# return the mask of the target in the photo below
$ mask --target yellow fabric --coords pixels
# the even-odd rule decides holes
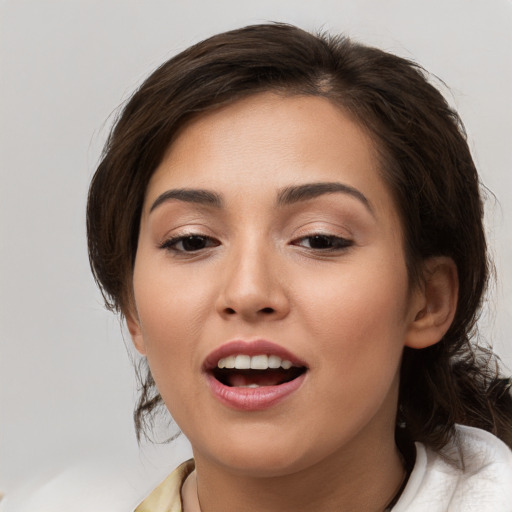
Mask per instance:
[[[194,470],[195,465],[192,459],[183,463],[177,468],[156,488],[150,494],[140,505],[138,505],[134,512],[182,512],[181,488],[188,475]]]

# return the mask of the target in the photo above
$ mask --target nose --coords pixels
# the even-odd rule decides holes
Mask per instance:
[[[290,304],[287,292],[282,280],[283,274],[283,265],[275,254],[265,250],[245,247],[245,250],[235,251],[224,263],[224,269],[221,276],[221,290],[216,304],[218,313],[226,319],[237,318],[250,322],[278,320],[287,316],[290,309]]]

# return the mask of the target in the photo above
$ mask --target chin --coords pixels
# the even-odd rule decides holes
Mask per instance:
[[[262,429],[257,433],[258,428],[254,427],[249,430],[241,428],[238,433],[227,432],[220,443],[202,450],[201,443],[191,443],[195,446],[194,455],[197,460],[206,458],[226,470],[241,476],[262,478],[269,477],[281,477],[296,473],[318,463],[329,450],[321,446],[310,437],[303,438],[305,434],[289,432],[285,435],[281,429],[271,432],[272,429]],[[212,435],[210,439],[220,437]]]

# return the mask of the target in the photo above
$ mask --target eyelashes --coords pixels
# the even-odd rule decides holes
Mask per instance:
[[[213,248],[220,246],[221,242],[214,238],[203,234],[195,233],[190,233],[172,237],[160,244],[160,248],[168,251],[176,255],[192,255],[199,254]],[[335,253],[342,252],[355,244],[352,240],[334,235],[318,233],[298,238],[290,242],[290,245],[300,247],[315,253]]]
[[[200,234],[193,234],[189,234],[173,237],[163,242],[159,247],[177,253],[195,253],[210,248],[221,245],[219,241],[211,237]]]
[[[322,234],[313,234],[293,241],[291,244],[313,250],[323,251],[333,251],[345,249],[353,245],[353,241],[339,236]]]

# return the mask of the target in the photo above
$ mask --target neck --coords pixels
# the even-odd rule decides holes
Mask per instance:
[[[326,512],[352,512],[364,510],[370,512],[382,512],[397,492],[404,478],[404,470],[400,454],[394,442],[394,433],[385,440],[373,437],[373,442],[368,444],[366,435],[348,452],[336,453],[314,465],[282,476],[262,477],[245,476],[218,466],[196,456],[196,471],[187,481],[183,489],[184,512],[254,512],[264,510],[268,512],[292,512],[319,510]]]

